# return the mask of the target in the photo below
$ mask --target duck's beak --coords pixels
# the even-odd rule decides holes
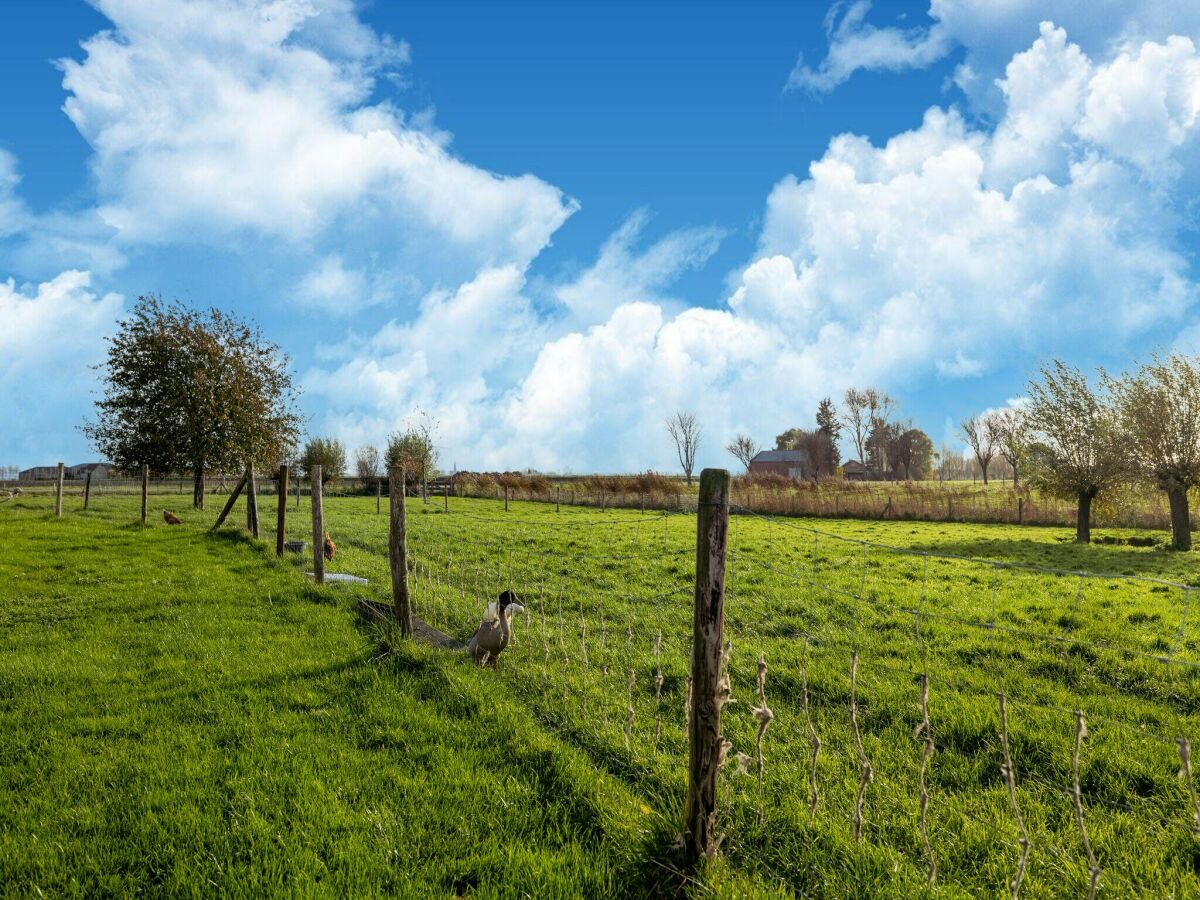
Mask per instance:
[[[510,614],[513,613],[521,613],[525,612],[525,608],[522,604],[517,602],[513,602],[508,605],[507,610]]]

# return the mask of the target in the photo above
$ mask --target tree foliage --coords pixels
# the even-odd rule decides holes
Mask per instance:
[[[368,445],[359,448],[355,453],[355,469],[357,477],[364,482],[381,477],[382,457],[378,448],[372,445]]]
[[[346,453],[343,443],[333,438],[312,437],[304,445],[299,461],[299,465],[305,478],[311,479],[315,466],[321,466],[321,483],[325,484],[341,477],[345,472],[347,461]]]
[[[107,360],[101,366],[104,396],[96,403],[96,418],[81,427],[97,451],[120,468],[133,472],[145,464],[158,473],[189,471],[195,476],[197,505],[202,502],[203,475],[207,470],[229,471],[251,462],[263,468],[278,464],[295,444],[301,420],[295,406],[298,397],[287,356],[274,344],[265,339],[257,325],[216,309],[198,310],[177,301],[167,302],[156,296],[142,296],[108,342]]]
[[[385,456],[386,468],[404,467],[406,483],[419,483],[422,477],[431,478],[436,476],[439,456],[435,439],[437,424],[427,413],[419,410],[403,429],[392,434],[389,438]]]

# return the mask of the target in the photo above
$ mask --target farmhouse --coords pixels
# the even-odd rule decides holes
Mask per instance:
[[[111,467],[109,463],[95,462],[64,467],[64,477],[68,479],[84,479],[90,470],[94,479],[107,477]],[[25,481],[54,480],[57,476],[57,465],[53,466],[37,466],[22,470],[18,474],[18,480]]]
[[[766,450],[758,453],[751,461],[749,465],[749,470],[752,475],[760,475],[771,474],[796,479],[804,478],[811,470],[807,453],[801,450]]]

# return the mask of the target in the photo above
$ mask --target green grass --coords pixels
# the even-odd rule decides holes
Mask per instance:
[[[331,569],[369,577],[368,587],[314,586],[303,578],[311,559],[275,560],[267,544],[203,530],[217,514],[183,511],[176,496],[153,497],[153,525],[136,526],[136,497],[100,496],[86,514],[69,497],[66,519],[53,520],[48,497],[34,495],[0,506],[0,761],[0,891],[17,895],[187,894],[636,895],[675,890],[673,839],[685,780],[683,728],[695,519],[515,503],[508,515],[492,501],[408,502],[414,600],[421,615],[459,637],[468,635],[488,599],[513,586],[529,607],[497,672],[475,670],[462,656],[404,645],[361,624],[352,612],[358,596],[387,599],[386,515],[375,515],[373,498],[329,500],[325,520],[340,550]],[[1085,579],[918,554],[922,551],[1187,582],[1197,579],[1192,558],[1155,548],[1071,545],[1064,529],[832,521],[779,523],[733,518],[727,617],[734,698],[724,718],[735,752],[754,753],[755,660],[767,658],[767,700],[777,716],[765,738],[765,782],[730,771],[722,786],[723,858],[688,893],[910,896],[926,890],[917,811],[917,672],[930,673],[930,714],[938,749],[929,766],[930,830],[942,896],[998,895],[1015,872],[1017,833],[1001,774],[996,690],[1007,691],[1019,803],[1033,842],[1024,895],[1086,894],[1087,870],[1069,796],[1076,707],[1089,717],[1080,770],[1087,829],[1102,870],[1102,894],[1200,895],[1200,855],[1173,737],[1198,735],[1200,624],[1184,590],[1150,581]],[[849,719],[849,652],[861,651],[855,701],[875,779],[865,790],[863,842],[850,836],[859,771]],[[808,813],[810,761],[800,686],[805,678],[820,740],[817,814]],[[307,497],[289,524],[292,537],[310,536]],[[160,524],[164,504],[186,518],[179,530]],[[835,535],[909,548],[912,554],[838,540]],[[274,522],[273,497],[263,499],[262,521]],[[627,748],[628,696],[635,712]]]

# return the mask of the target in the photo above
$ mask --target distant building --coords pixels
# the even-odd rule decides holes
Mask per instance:
[[[845,479],[855,481],[879,480],[881,476],[880,471],[877,466],[866,465],[859,461],[855,460],[851,460],[842,465],[842,474]]]
[[[796,479],[801,479],[807,477],[812,473],[807,454],[800,450],[766,450],[758,453],[751,461],[749,465],[749,470],[752,475],[762,475],[771,474]]]
[[[64,467],[64,476],[68,479],[84,479],[90,470],[94,479],[107,478],[111,467],[110,463],[96,462]],[[54,480],[57,476],[57,465],[52,466],[36,466],[18,472],[18,481],[27,481]]]

